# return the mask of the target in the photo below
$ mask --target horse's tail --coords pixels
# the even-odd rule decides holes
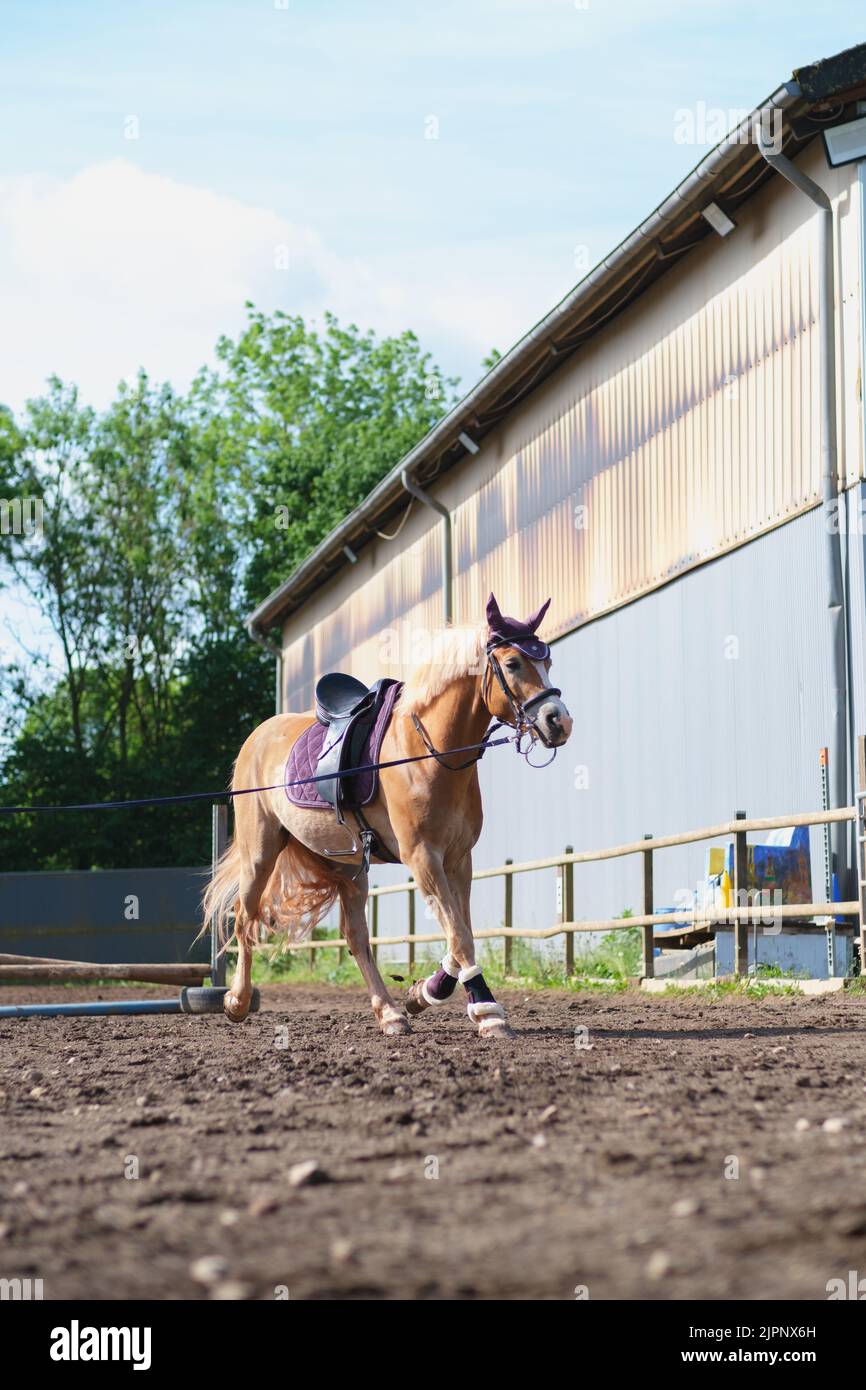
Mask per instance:
[[[230,921],[239,899],[240,877],[240,851],[233,840],[218,861],[215,871],[203,894],[202,907],[204,922],[199,937],[213,924],[220,947],[224,946],[231,935]]]
[[[270,878],[261,898],[257,921],[270,933],[285,934],[287,941],[298,942],[311,935],[314,928],[328,913],[341,895],[341,882],[331,866],[296,839],[290,836],[277,858]]]
[[[327,914],[340,896],[341,883],[325,861],[290,836],[276,859],[273,870],[254,914],[243,923],[242,931],[257,940],[259,925],[268,932],[285,934],[289,941],[302,941]],[[219,860],[214,874],[203,895],[204,932],[213,919],[220,947],[224,946],[232,934],[231,917],[237,914],[240,892],[240,852],[234,840]]]

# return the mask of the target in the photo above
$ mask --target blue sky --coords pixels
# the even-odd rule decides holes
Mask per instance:
[[[326,309],[384,333],[412,326],[445,369],[470,387],[490,346],[506,349],[645,215],[698,160],[707,148],[676,141],[677,111],[750,109],[800,65],[866,39],[863,3],[762,5],[624,0],[441,0],[437,4],[333,0],[178,0],[143,4],[4,0],[0,76],[0,299],[4,328],[0,360],[0,398],[18,410],[53,371],[80,384],[86,398],[101,405],[139,365],[182,386],[209,355],[217,335],[240,328],[244,299],[317,317]]]

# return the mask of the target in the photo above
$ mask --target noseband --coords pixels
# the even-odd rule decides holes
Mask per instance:
[[[536,707],[551,697],[557,698],[561,696],[561,689],[550,686],[523,702],[519,701],[507,681],[499,660],[495,653],[496,648],[514,645],[506,639],[494,638],[488,642],[486,650],[487,660],[482,686],[482,699],[489,712],[488,698],[491,674],[495,677],[507,701],[514,720],[519,745],[526,733],[538,738],[545,747],[556,752],[556,745],[550,742],[538,724]]]

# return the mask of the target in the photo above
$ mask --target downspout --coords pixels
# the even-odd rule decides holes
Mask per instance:
[[[848,691],[846,642],[847,616],[843,577],[842,548],[836,429],[836,406],[834,250],[834,224],[832,204],[826,192],[782,154],[775,151],[759,125],[756,139],[761,154],[772,168],[820,208],[819,239],[820,283],[819,308],[821,337],[820,365],[822,433],[822,486],[826,590],[831,642],[831,721],[829,737],[830,799],[833,810],[847,805],[848,771]],[[831,843],[840,897],[848,898],[848,836],[844,823],[831,825]]]
[[[275,646],[263,632],[256,626],[248,623],[247,630],[250,638],[275,658],[275,714],[282,714],[282,677],[283,671],[282,650],[281,646]]]
[[[443,607],[443,618],[445,627],[453,622],[453,584],[451,516],[447,508],[423,490],[411,477],[405,468],[401,473],[401,482],[404,489],[412,496],[442,517],[442,537],[441,548]]]

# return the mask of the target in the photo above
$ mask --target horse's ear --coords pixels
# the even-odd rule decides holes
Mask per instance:
[[[498,632],[502,623],[502,616],[497,602],[493,593],[491,591],[487,604],[486,611],[486,615],[488,627],[491,632]]]
[[[526,627],[529,632],[535,633],[540,625],[551,603],[551,599],[549,598],[539,609],[536,613],[526,620]]]

